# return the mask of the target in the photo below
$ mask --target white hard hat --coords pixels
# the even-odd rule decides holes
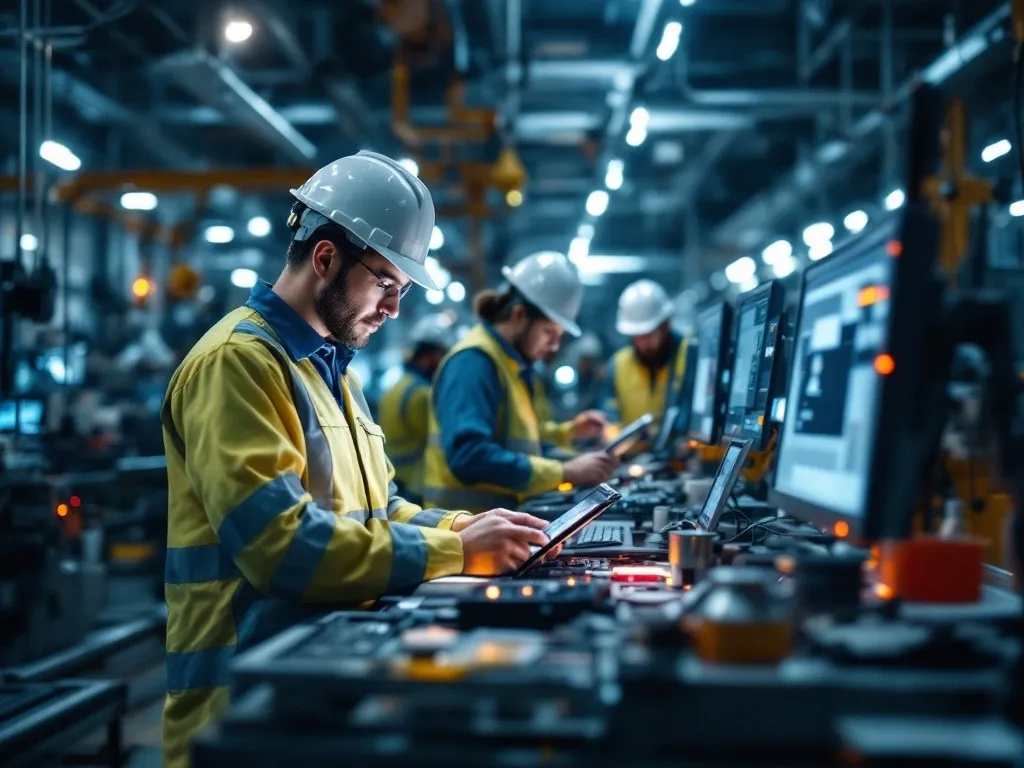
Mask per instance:
[[[658,284],[650,280],[643,279],[633,283],[624,290],[619,299],[616,328],[619,333],[626,336],[642,336],[655,330],[674,315],[674,305],[663,288]]]
[[[454,332],[452,319],[444,314],[438,313],[425,316],[414,325],[409,337],[410,342],[412,346],[426,344],[446,349],[450,348],[454,342]]]
[[[556,252],[543,252],[526,257],[511,267],[502,267],[502,274],[521,295],[572,336],[579,337],[582,332],[575,321],[581,308],[583,288],[576,270],[564,255]]]
[[[303,214],[295,240],[304,239],[328,219],[344,228],[355,245],[374,249],[418,285],[430,290],[437,290],[424,265],[435,220],[434,206],[428,189],[419,179],[394,160],[383,155],[365,150],[355,155],[343,157],[322,168],[291,194],[310,209]]]

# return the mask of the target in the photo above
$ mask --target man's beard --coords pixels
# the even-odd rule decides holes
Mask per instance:
[[[656,369],[660,368],[667,364],[672,354],[672,346],[667,337],[656,351],[642,353],[639,349],[634,346],[634,352],[639,362],[646,367]]]
[[[345,284],[349,270],[341,270],[334,280],[322,289],[316,300],[316,314],[334,340],[351,349],[361,349],[367,345],[371,335],[368,328],[363,328],[362,321],[384,321],[384,317],[377,313],[360,317],[358,307],[348,294]]]

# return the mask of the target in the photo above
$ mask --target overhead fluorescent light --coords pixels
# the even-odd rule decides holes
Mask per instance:
[[[590,239],[578,236],[571,241],[568,252],[568,258],[579,267],[589,254]]]
[[[688,7],[694,5],[695,1],[696,0],[678,0],[680,1],[680,5],[684,7]]]
[[[207,227],[204,233],[204,237],[207,242],[213,244],[224,244],[232,242],[235,236],[233,228],[226,225],[212,225]]]
[[[761,284],[755,273],[745,277],[737,284],[741,293],[745,293],[754,290]]]
[[[594,190],[588,197],[586,203],[586,210],[589,215],[596,217],[603,215],[607,209],[609,202],[609,196],[607,191],[603,190]]]
[[[569,387],[576,383],[577,375],[575,369],[568,365],[558,366],[555,372],[555,380],[560,386]]]
[[[236,44],[244,42],[252,36],[253,32],[253,27],[248,21],[237,19],[228,22],[225,27],[224,32],[224,37],[228,42]]]
[[[1009,208],[1009,212],[1011,216],[1015,217],[1019,217],[1024,216],[1024,200],[1019,200],[1010,204]]]
[[[148,192],[127,192],[121,195],[120,203],[122,207],[128,210],[137,210],[148,211],[153,210],[157,207],[158,201],[155,194]]]
[[[447,287],[447,295],[450,300],[457,303],[463,301],[466,296],[466,288],[461,282],[453,281]]]
[[[789,276],[796,270],[797,262],[795,258],[791,255],[786,255],[777,257],[772,266],[775,276],[781,279]]]
[[[812,246],[818,243],[831,240],[835,233],[834,227],[831,223],[825,222],[819,222],[807,226],[803,231],[803,241],[808,246]]]
[[[637,127],[646,128],[650,121],[650,113],[644,106],[637,106],[632,112],[630,116],[630,125],[635,128]]]
[[[614,159],[609,162],[606,173],[605,184],[607,188],[614,191],[620,189],[623,183],[624,162],[618,159]]]
[[[825,257],[832,253],[833,249],[833,245],[831,241],[821,241],[810,246],[809,251],[809,256],[811,260],[816,261]]]
[[[1011,152],[1012,146],[1009,140],[1004,139],[993,143],[984,148],[982,152],[981,157],[984,162],[989,163]]]
[[[725,270],[725,275],[728,281],[736,284],[740,284],[756,274],[757,266],[753,259],[748,256],[743,256],[738,259],[727,266]]]
[[[38,239],[34,234],[28,233],[23,233],[20,238],[20,244],[21,250],[28,252],[37,250],[38,246]]]
[[[257,283],[258,275],[254,270],[246,268],[236,268],[231,273],[230,279],[233,285],[240,288],[252,288]]]
[[[849,213],[844,219],[844,225],[847,230],[853,233],[857,233],[863,230],[867,225],[869,221],[868,214],[862,210],[856,210]]]
[[[445,292],[438,290],[427,290],[425,296],[427,302],[433,305],[439,305],[445,301]]]
[[[250,219],[247,225],[247,229],[250,235],[257,237],[266,237],[271,231],[271,222],[265,217],[261,216],[257,216]]]
[[[905,202],[905,195],[904,191],[900,189],[896,189],[888,194],[885,199],[885,205],[886,209],[892,211],[902,207]]]
[[[793,250],[791,243],[786,240],[782,239],[774,242],[765,247],[762,252],[762,261],[767,265],[774,265],[779,259],[783,259],[792,256]]]
[[[626,137],[627,144],[632,147],[638,147],[643,144],[647,137],[647,131],[645,127],[639,126],[633,126],[628,130]]]
[[[39,151],[40,157],[55,166],[63,170],[71,172],[79,170],[81,166],[81,160],[68,148],[64,145],[58,142],[50,140],[46,140],[41,143]]]
[[[429,250],[437,250],[443,247],[445,240],[443,232],[439,226],[435,225],[432,230],[429,242]]]
[[[656,54],[659,60],[663,61],[667,61],[674,55],[678,48],[682,29],[682,25],[677,21],[670,21],[665,26],[661,40],[656,50]]]

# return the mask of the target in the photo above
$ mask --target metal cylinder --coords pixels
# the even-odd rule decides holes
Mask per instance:
[[[685,585],[698,583],[712,566],[713,560],[713,543],[716,537],[712,532],[700,530],[681,530],[669,532],[669,557],[672,575],[672,586],[681,590]]]

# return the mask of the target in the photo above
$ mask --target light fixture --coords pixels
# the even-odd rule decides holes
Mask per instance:
[[[127,192],[121,195],[120,202],[122,207],[128,210],[134,210],[149,211],[156,208],[158,202],[157,198],[153,193],[147,192]]]
[[[1012,146],[1009,140],[1003,139],[989,145],[982,150],[981,157],[984,163],[989,163],[1011,152]]]
[[[209,225],[204,232],[204,238],[208,243],[215,244],[225,244],[233,241],[235,234],[232,227],[225,225]]]
[[[28,233],[23,233],[20,238],[20,246],[22,251],[35,251],[38,247],[38,239],[34,234]]]
[[[588,222],[584,222],[579,225],[577,232],[577,236],[589,240],[593,239],[595,232],[595,228],[593,224]]]
[[[745,277],[738,283],[739,292],[745,293],[756,289],[760,284],[760,283],[755,273]]]
[[[681,23],[677,21],[670,21],[665,26],[661,40],[656,50],[656,54],[659,60],[664,61],[668,61],[675,53],[679,47],[680,37],[682,29]]]
[[[857,233],[861,231],[867,226],[869,219],[868,214],[862,210],[856,210],[849,213],[844,219],[844,225],[847,230],[853,233]]]
[[[461,282],[453,281],[447,286],[447,295],[450,300],[457,303],[463,301],[466,296],[466,288]]]
[[[820,260],[833,252],[833,245],[831,241],[821,241],[810,246],[809,251],[809,258],[814,261]]]
[[[50,140],[46,140],[41,143],[39,151],[40,157],[55,166],[66,171],[77,171],[81,166],[81,160],[68,148],[64,145],[58,142]]]
[[[629,146],[634,147],[638,147],[643,144],[647,137],[647,131],[645,127],[635,126],[629,129],[626,136],[626,141]]]
[[[796,270],[797,264],[796,259],[791,255],[780,256],[772,263],[772,268],[775,276],[781,279],[789,276]]]
[[[640,127],[646,129],[650,120],[650,115],[648,110],[642,106],[637,106],[632,112],[630,116],[630,125],[634,128]]]
[[[762,261],[767,265],[774,265],[778,260],[792,256],[793,250],[791,243],[783,239],[774,242],[765,247],[762,252]]]
[[[825,222],[819,222],[807,226],[803,231],[803,241],[809,247],[821,242],[830,241],[833,237],[835,233],[834,227],[831,223]]]
[[[586,259],[589,253],[590,239],[579,236],[571,241],[568,252],[568,259],[578,266]]]
[[[418,177],[419,173],[419,165],[413,158],[405,157],[398,161],[401,166],[414,176]]]
[[[740,284],[756,274],[757,266],[753,259],[748,256],[743,256],[738,259],[727,266],[725,270],[725,275],[728,281],[736,284]]]
[[[444,292],[439,290],[427,290],[425,296],[427,302],[433,305],[438,305],[444,302],[445,298]]]
[[[232,284],[237,287],[246,289],[251,288],[256,284],[258,276],[254,270],[246,268],[236,268],[231,272],[230,279]]]
[[[236,19],[228,22],[225,27],[224,32],[224,37],[228,42],[236,44],[244,42],[252,36],[254,30],[250,22],[244,20]]]
[[[589,215],[596,217],[601,216],[607,209],[609,201],[609,196],[607,191],[603,190],[594,190],[588,197],[586,203],[586,210]]]
[[[695,1],[696,0],[678,0],[680,1],[680,5],[684,7],[688,7],[694,5]]]
[[[886,209],[891,211],[902,207],[906,199],[904,191],[900,189],[895,189],[886,196],[885,201],[885,205]]]
[[[429,276],[439,290],[444,290],[452,279],[449,271],[443,268],[437,258],[429,255],[424,262],[424,266]]]
[[[624,164],[622,160],[618,159],[614,159],[609,162],[606,173],[605,182],[606,187],[610,190],[617,190],[621,188],[623,181]]]
[[[557,368],[554,375],[556,383],[564,387],[570,387],[576,383],[577,377],[576,371],[570,366],[564,365]]]
[[[1015,217],[1019,217],[1024,216],[1024,200],[1019,200],[1012,203],[1009,207],[1009,212],[1011,216]]]
[[[506,201],[509,206],[514,208],[519,206],[523,203],[524,197],[522,191],[513,188],[506,193]]]
[[[443,232],[439,226],[435,225],[432,230],[429,242],[429,250],[437,250],[443,247],[445,240]]]
[[[255,237],[266,237],[271,231],[271,223],[265,216],[257,216],[252,218],[248,221],[247,228],[249,234]]]

